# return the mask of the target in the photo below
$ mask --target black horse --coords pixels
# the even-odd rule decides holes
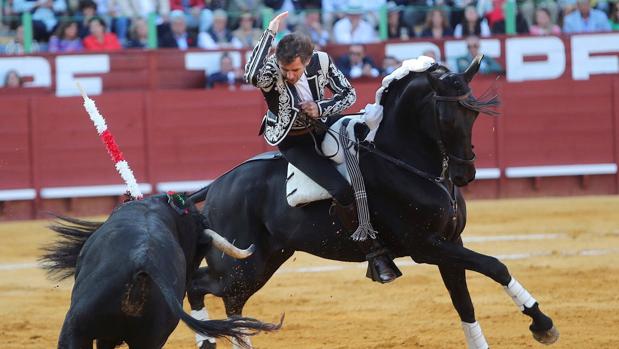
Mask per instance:
[[[544,343],[552,343],[559,337],[551,319],[541,312],[536,301],[510,274],[505,265],[495,258],[474,252],[464,247],[460,235],[466,224],[466,209],[464,200],[457,187],[465,185],[475,178],[474,154],[471,140],[473,125],[479,113],[491,111],[490,106],[498,104],[496,98],[481,100],[473,98],[468,84],[478,71],[482,56],[478,56],[463,74],[452,73],[445,67],[436,65],[424,72],[411,72],[403,78],[393,82],[383,96],[384,116],[372,147],[361,147],[359,162],[365,182],[373,226],[394,257],[409,256],[416,262],[437,265],[462,322],[470,348],[484,349],[488,346],[476,320],[465,277],[465,270],[473,270],[489,277],[501,284],[524,313],[533,319],[530,329],[537,340]],[[365,261],[366,257],[348,235],[340,233],[340,222],[328,214],[330,202],[325,200],[299,208],[291,208],[286,201],[285,185],[287,162],[275,156],[272,160],[246,162],[220,177],[209,186],[193,194],[193,199],[207,199],[203,212],[208,226],[241,245],[252,243],[257,247],[255,254],[246,260],[223,259],[216,250],[206,252],[208,267],[200,269],[187,293],[193,311],[203,309],[205,293],[223,298],[228,316],[238,316],[249,298],[264,285],[278,268],[296,251],[302,251],[328,259],[355,262]],[[202,349],[215,347],[212,340],[202,342]]]
[[[41,258],[48,272],[60,279],[75,275],[70,308],[66,316],[58,342],[58,348],[75,349],[91,348],[94,339],[99,349],[114,348],[125,341],[131,348],[161,348],[181,319],[194,331],[216,337],[227,336],[238,339],[261,330],[274,330],[280,327],[248,318],[240,318],[225,320],[199,321],[183,311],[182,304],[187,284],[203,257],[203,249],[212,246],[223,249],[237,257],[245,257],[249,252],[235,249],[214,232],[203,228],[202,216],[192,203],[179,194],[154,196],[138,201],[131,201],[118,206],[104,223],[89,222],[67,217],[58,217],[62,220],[51,227],[63,239],[46,248],[47,253]]]

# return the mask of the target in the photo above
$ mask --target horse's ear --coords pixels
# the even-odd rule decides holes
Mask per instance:
[[[482,55],[484,54],[478,54],[473,60],[469,66],[465,71],[463,74],[465,80],[468,82],[472,81],[473,78],[478,71],[482,60],[484,56]]]

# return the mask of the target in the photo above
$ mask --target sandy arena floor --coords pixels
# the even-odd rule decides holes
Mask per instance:
[[[469,202],[469,222],[464,238],[483,237],[465,243],[469,248],[501,258],[513,274],[540,302],[542,310],[553,318],[561,333],[561,338],[553,348],[619,348],[619,196],[601,197]],[[404,276],[390,285],[379,285],[366,279],[364,266],[319,259],[305,254],[297,254],[287,262],[281,270],[247,305],[246,314],[266,321],[276,321],[284,311],[286,318],[283,329],[275,334],[259,335],[252,340],[256,348],[344,349],[395,348],[466,348],[459,321],[435,266],[410,265],[410,259],[399,259]],[[0,349],[54,348],[68,304],[72,282],[52,283],[34,264],[42,244],[50,241],[52,233],[45,229],[46,221],[0,223]],[[528,318],[520,313],[499,285],[476,273],[468,273],[468,280],[478,319],[492,348],[542,348],[530,335]],[[194,348],[192,333],[181,323],[168,342],[167,348]],[[208,304],[212,317],[224,318],[220,299],[209,298]],[[312,272],[316,266],[333,266],[330,271]],[[219,347],[228,349],[230,344],[224,342]]]

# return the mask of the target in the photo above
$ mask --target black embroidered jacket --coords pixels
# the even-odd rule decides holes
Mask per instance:
[[[281,142],[291,129],[302,129],[308,126],[296,118],[300,112],[300,100],[294,85],[287,83],[281,73],[274,54],[268,55],[274,36],[272,31],[266,30],[261,37],[245,67],[245,81],[261,89],[268,107],[268,111],[263,120],[264,137],[269,145],[276,145]],[[305,72],[312,95],[318,106],[320,118],[324,122],[329,116],[340,114],[356,101],[356,94],[354,89],[328,56],[324,53],[315,51],[310,60]],[[328,60],[327,72],[322,71],[319,55],[324,55]],[[329,99],[324,99],[325,86],[333,92],[333,97]]]

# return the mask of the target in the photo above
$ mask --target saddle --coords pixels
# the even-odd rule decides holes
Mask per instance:
[[[347,122],[346,131],[348,139],[356,141],[373,141],[383,116],[383,107],[381,103],[384,92],[388,89],[391,83],[403,78],[412,72],[424,72],[436,66],[434,59],[425,56],[421,56],[416,59],[405,60],[400,67],[383,79],[381,85],[375,95],[375,103],[367,105],[361,117],[346,117],[342,118],[332,125],[321,146],[324,154],[332,159],[339,172],[350,182],[350,177],[346,168],[343,149],[338,139],[342,123]],[[294,207],[312,202],[332,198],[327,191],[297,168],[289,163],[286,181],[287,202],[290,206]],[[358,138],[356,130],[358,124],[364,124],[369,131],[364,137]],[[355,156],[357,150],[351,145],[348,150]]]
[[[339,140],[339,135],[342,125],[346,125],[345,129],[346,137],[353,142],[347,145],[347,150],[356,156],[357,149],[353,145],[360,141],[372,141],[382,117],[382,106],[373,104],[367,106],[362,117],[350,116],[341,118],[330,127],[321,145],[321,149],[324,155],[330,158],[340,174],[351,184],[351,180],[345,163],[344,152],[344,147]],[[289,163],[286,178],[286,191],[288,204],[292,207],[296,207],[316,201],[328,199],[332,198],[328,191],[322,187],[300,170],[293,165]]]

